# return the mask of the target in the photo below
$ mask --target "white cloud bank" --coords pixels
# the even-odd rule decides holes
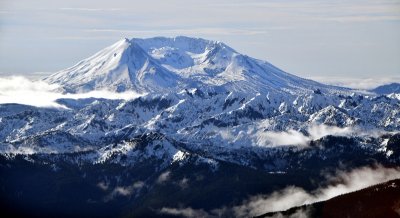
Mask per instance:
[[[244,202],[240,205],[229,208],[220,208],[207,212],[202,209],[184,208],[161,208],[160,213],[172,215],[178,215],[186,217],[218,217],[222,214],[228,213],[233,215],[236,217],[250,217],[259,215],[270,212],[286,210],[290,208],[303,205],[326,200],[347,193],[359,190],[373,185],[400,178],[400,168],[386,168],[381,166],[377,166],[373,168],[367,167],[360,168],[349,172],[339,171],[337,172],[336,176],[326,176],[330,182],[330,185],[308,192],[302,188],[293,186],[288,187],[282,190],[276,191],[269,195],[262,195],[254,196]],[[307,211],[300,211],[295,217],[307,217]]]
[[[294,145],[302,147],[307,147],[310,141],[319,139],[323,137],[328,135],[339,136],[350,136],[355,134],[360,135],[366,134],[373,135],[378,134],[373,131],[367,131],[365,130],[361,131],[354,127],[342,127],[330,126],[322,124],[311,124],[306,130],[309,135],[304,135],[302,132],[294,130],[282,131],[273,131],[259,132],[255,135],[256,139],[253,140],[255,145],[260,146],[274,147],[277,146],[290,146]]]
[[[167,171],[163,173],[158,177],[157,182],[157,183],[161,184],[167,182],[170,178],[171,172],[169,171]]]
[[[366,90],[373,89],[379,86],[394,83],[400,83],[400,77],[392,77],[370,78],[352,78],[332,77],[312,77],[311,79],[324,83],[332,85],[340,86],[345,87],[356,89]]]
[[[142,181],[138,181],[128,186],[118,186],[113,189],[108,195],[103,198],[104,202],[107,202],[112,200],[116,197],[120,196],[127,197],[128,197],[135,193],[134,192],[138,191],[145,186],[145,183]],[[109,188],[107,184],[103,182],[101,182],[96,186],[100,189],[104,191],[107,191]]]
[[[343,194],[355,191],[377,184],[394,179],[400,178],[400,168],[386,168],[379,166],[375,168],[364,167],[348,172],[338,172],[336,176],[328,176],[332,184],[326,187],[322,187],[311,192],[308,192],[301,188],[297,187],[288,187],[282,190],[275,192],[268,196],[262,195],[253,197],[239,206],[233,208],[236,214],[240,217],[261,215],[261,214],[269,212],[286,210],[293,207],[326,200]]]
[[[59,86],[52,84],[48,84],[42,81],[32,81],[24,77],[12,77],[0,78],[0,104],[13,103],[29,105],[39,107],[46,107],[65,108],[65,106],[61,105],[56,102],[57,99],[66,98],[72,99],[93,98],[120,99],[127,100],[136,98],[142,95],[131,91],[128,92],[118,93],[107,91],[94,91],[86,93],[78,94],[64,94],[60,92],[56,91]]]

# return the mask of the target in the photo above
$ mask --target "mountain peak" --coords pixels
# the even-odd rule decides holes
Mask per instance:
[[[275,91],[284,92],[312,92],[316,89],[323,90],[336,90],[338,89],[312,81],[303,79],[285,72],[264,61],[258,60],[241,54],[222,42],[183,36],[178,36],[171,38],[163,37],[122,39],[72,67],[58,72],[48,77],[45,81],[61,85],[66,92],[82,92],[101,89],[106,89],[119,92],[129,90],[140,92],[160,92],[179,91],[179,89],[204,87],[228,91],[265,92]]]
[[[400,83],[389,83],[391,84],[387,84],[379,86],[371,90],[369,90],[377,94],[381,95],[385,95],[395,93],[400,93]]]

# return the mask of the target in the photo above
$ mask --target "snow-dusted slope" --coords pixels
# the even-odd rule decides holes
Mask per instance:
[[[67,92],[82,92],[100,89],[107,89],[120,92],[128,90],[134,90],[140,92],[155,90],[176,86],[179,79],[176,75],[167,70],[154,60],[138,45],[132,41],[123,39],[99,52],[89,58],[84,60],[72,67],[57,73],[45,79],[46,82],[59,84],[63,86]]]
[[[102,89],[106,89],[119,92],[127,90],[132,90],[138,92],[161,92],[169,91],[176,92],[185,88],[205,88],[214,90],[256,92],[285,91],[291,93],[309,93],[318,89],[327,92],[341,92],[347,89],[324,85],[316,82],[300,78],[282,71],[267,62],[259,60],[243,55],[221,42],[194,38],[182,37],[168,38],[158,37],[146,39],[123,39],[99,52],[93,56],[84,60],[72,67],[54,74],[45,79],[46,82],[60,84],[68,92],[81,92]]]
[[[160,134],[170,143],[176,143],[187,150],[217,159],[247,165],[250,160],[248,151],[256,152],[258,158],[263,159],[267,150],[273,152],[277,149],[294,147],[303,148],[310,147],[310,141],[318,140],[328,135],[335,135],[355,138],[354,146],[392,158],[397,158],[386,145],[391,135],[400,130],[400,99],[384,97],[371,97],[358,95],[348,96],[335,96],[328,94],[290,95],[282,93],[273,95],[237,93],[222,93],[204,92],[198,89],[166,94],[150,94],[131,100],[114,100],[100,99],[91,101],[67,99],[61,99],[57,102],[71,109],[53,109],[16,105],[0,105],[0,153],[7,154],[57,153],[70,153],[88,151],[99,153],[92,161],[98,161],[98,155],[103,156],[110,150],[106,149],[127,140],[139,138],[147,134]]]
[[[400,83],[392,83],[390,84],[382,85],[371,90],[370,91],[377,94],[381,95],[385,95],[395,93],[400,93]]]
[[[65,153],[88,152],[86,158],[95,162],[109,158],[115,158],[114,154],[130,154],[133,163],[141,156],[158,157],[168,156],[170,160],[179,152],[194,153],[209,158],[253,166],[257,165],[253,160],[271,161],[271,155],[278,155],[287,148],[301,149],[311,147],[316,140],[321,140],[330,135],[353,138],[354,146],[368,153],[380,155],[391,160],[394,151],[386,147],[390,137],[400,130],[400,100],[397,95],[385,96],[364,95],[353,90],[325,85],[286,73],[266,62],[250,58],[219,42],[183,37],[176,38],[124,39],[70,68],[59,72],[45,79],[49,83],[59,84],[67,92],[81,92],[103,89],[107,89],[120,92],[130,90],[147,94],[135,99],[125,100],[97,99],[60,99],[56,101],[67,109],[38,108],[13,104],[0,105],[0,154]],[[149,135],[162,135],[158,143],[144,153],[137,152],[128,142]],[[279,160],[274,166],[280,168],[285,166],[285,160]],[[267,164],[261,168],[270,169],[274,168]],[[167,155],[156,155],[157,151]],[[143,142],[150,145],[151,140]],[[160,151],[159,145],[165,145]],[[317,155],[311,151],[309,155]]]

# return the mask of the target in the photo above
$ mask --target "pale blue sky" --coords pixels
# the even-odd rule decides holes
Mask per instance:
[[[240,52],[261,59],[266,60],[290,73],[306,77],[349,77],[358,78],[381,77],[394,77],[400,75],[400,0],[332,0],[328,1],[316,0],[311,1],[299,0],[262,1],[256,0],[243,1],[233,0],[158,0],[135,1],[129,0],[70,0],[66,1],[46,0],[0,0],[0,72],[11,74],[31,74],[37,72],[53,72],[69,67],[84,58],[124,37],[132,38],[185,35],[223,41]]]

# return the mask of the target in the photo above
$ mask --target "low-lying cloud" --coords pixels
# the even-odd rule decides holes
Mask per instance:
[[[106,196],[105,196],[103,200],[106,202],[113,200],[115,198],[120,196],[127,197],[131,195],[137,191],[141,189],[145,186],[145,183],[141,181],[138,181],[128,186],[117,186],[112,189],[110,193]],[[98,188],[104,191],[108,191],[109,187],[108,184],[104,183],[105,182],[101,182],[97,184]]]
[[[167,171],[163,173],[158,177],[157,182],[157,183],[161,184],[166,182],[170,179],[171,173],[170,171]]]
[[[357,129],[349,127],[342,127],[344,128],[334,126],[330,126],[322,124],[316,124],[308,126],[307,130],[308,136],[299,131],[294,130],[282,131],[279,132],[275,131],[268,131],[257,134],[257,144],[260,146],[266,145],[269,146],[282,146],[291,145],[304,146],[304,147],[308,145],[310,141],[318,139],[328,135],[341,136],[346,136],[354,134],[358,132]]]
[[[371,78],[351,78],[331,77],[314,77],[310,79],[313,79],[327,84],[346,87],[357,89],[366,90],[373,89],[379,86],[397,82],[398,83],[400,83],[400,77],[393,77]]]
[[[391,133],[395,133],[377,129],[365,129],[359,126],[355,126],[339,127],[316,123],[311,123],[301,127],[297,127],[296,129],[291,129],[279,131],[271,130],[266,130],[264,126],[255,127],[252,125],[246,128],[218,128],[216,126],[214,131],[216,139],[229,143],[233,146],[239,147],[250,144],[253,146],[262,147],[271,147],[294,146],[301,148],[308,147],[311,141],[317,140],[329,135],[334,136],[348,136],[346,137],[360,136],[379,137],[384,134]],[[208,138],[208,135],[204,136]]]
[[[232,208],[239,217],[254,216],[269,212],[286,210],[293,207],[316,202],[327,200],[336,196],[351,192],[394,179],[400,178],[400,168],[386,168],[379,166],[374,168],[365,167],[348,172],[339,171],[335,176],[327,176],[331,184],[331,185],[317,189],[311,192],[308,192],[299,187],[288,187],[282,190],[275,192],[270,195],[261,195],[253,197],[239,206]]]
[[[180,209],[174,208],[167,208],[165,207],[161,209],[160,213],[165,214],[183,217],[190,217],[203,218],[210,217],[210,214],[209,214],[205,211],[203,209],[199,209],[185,208]]]
[[[43,107],[66,108],[65,106],[57,103],[56,100],[63,98],[73,99],[92,98],[119,99],[127,100],[136,98],[142,95],[131,91],[128,92],[117,93],[104,90],[102,91],[94,91],[86,93],[76,94],[64,94],[56,90],[61,87],[54,84],[48,84],[42,81],[32,81],[24,77],[17,76],[12,77],[0,78],[0,104],[11,103],[23,104],[28,105],[39,107]]]
[[[322,187],[310,192],[308,192],[301,187],[291,186],[268,195],[260,195],[254,196],[244,201],[242,204],[229,208],[224,207],[205,212],[203,209],[183,208],[162,208],[159,213],[173,215],[178,215],[186,217],[220,217],[221,215],[228,214],[235,217],[250,217],[259,215],[270,212],[281,211],[294,207],[326,200],[347,193],[359,190],[373,185],[400,178],[400,168],[386,168],[381,166],[372,167],[365,167],[353,170],[349,172],[341,171],[337,171],[336,175],[326,175],[330,185]],[[307,211],[298,211],[295,217],[307,217]],[[285,217],[278,214],[278,217]]]

